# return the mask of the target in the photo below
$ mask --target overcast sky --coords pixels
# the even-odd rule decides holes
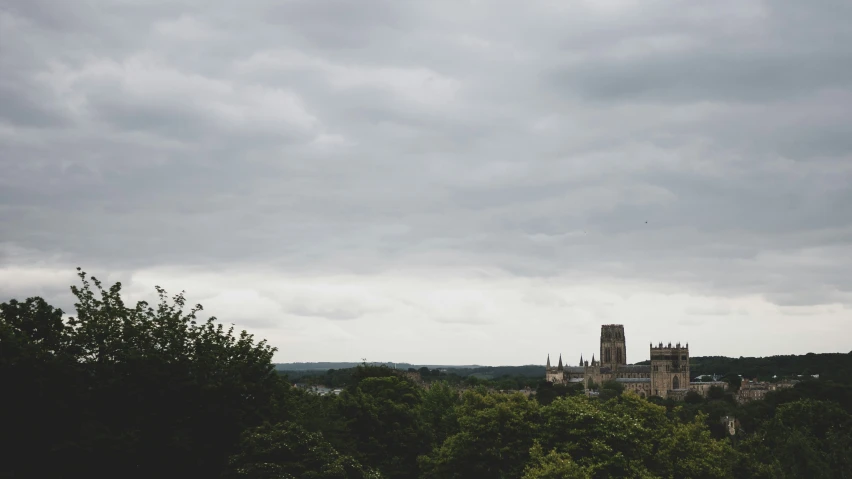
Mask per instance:
[[[543,364],[548,353],[573,363],[597,351],[600,324],[625,324],[629,363],[647,359],[649,342],[689,341],[692,355],[752,356],[850,351],[852,344],[852,6],[848,0],[693,1],[261,0],[2,0],[0,15],[0,301],[38,295],[70,311],[76,265],[108,282],[121,281],[130,300],[148,298],[157,284],[205,306],[205,312],[250,331],[279,348],[276,361],[399,361],[434,364]]]

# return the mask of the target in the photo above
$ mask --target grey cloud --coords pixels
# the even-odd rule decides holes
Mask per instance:
[[[13,82],[7,78],[0,81],[0,103],[4,104],[0,114],[0,119],[5,122],[12,122],[25,127],[53,127],[60,126],[67,121],[64,115],[58,114],[39,101],[37,92],[27,90],[19,79]]]
[[[554,81],[575,86],[583,94],[604,101],[710,101],[760,103],[811,93],[816,89],[844,88],[852,82],[852,53],[829,55],[820,58],[808,54],[798,58],[779,52],[748,55],[744,58],[731,58],[732,52],[704,54],[700,52],[686,52],[680,57],[613,65],[591,63],[572,68],[555,76]]]
[[[63,2],[9,2],[2,21],[14,31],[3,49],[2,67],[18,72],[0,82],[4,107],[0,121],[0,241],[36,250],[64,265],[88,264],[129,270],[157,265],[269,264],[289,273],[351,271],[368,274],[407,264],[499,268],[519,276],[631,279],[677,283],[696,292],[727,295],[761,294],[781,305],[846,301],[852,282],[849,246],[852,242],[852,173],[848,159],[852,146],[852,39],[846,26],[851,16],[844,4],[771,3],[759,7],[721,1],[715,9],[673,9],[664,2],[621,14],[573,4],[554,10],[544,3],[504,10],[454,2],[431,2],[403,7],[397,2],[251,2],[238,8],[227,2],[128,2],[72,13]],[[292,312],[342,319],[362,314],[307,306]],[[30,259],[9,254],[4,261],[24,264]]]

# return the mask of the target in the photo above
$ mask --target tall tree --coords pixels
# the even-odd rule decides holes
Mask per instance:
[[[338,398],[337,405],[340,416],[344,419],[346,438],[341,443],[347,452],[352,451],[363,464],[376,468],[389,478],[412,478],[417,476],[417,457],[428,450],[428,432],[424,429],[421,417],[422,389],[412,381],[387,367],[360,366],[353,375],[353,382]]]
[[[122,300],[120,282],[108,288],[78,269],[82,285],[70,288],[77,299],[75,316],[62,320],[62,314],[36,297],[23,303],[11,302],[0,307],[3,340],[2,367],[7,388],[21,399],[36,394],[38,411],[18,400],[22,412],[31,411],[33,417],[61,412],[56,424],[63,429],[57,434],[44,433],[26,443],[45,454],[39,462],[11,461],[4,466],[44,477],[78,477],[120,473],[132,477],[175,475],[208,477],[218,474],[244,428],[260,424],[274,404],[273,397],[283,389],[270,361],[274,350],[263,341],[256,343],[250,334],[226,329],[213,318],[199,322],[200,304],[184,312],[186,302],[182,293],[170,299],[162,288],[156,287],[160,301],[155,309],[142,301],[131,307]],[[27,437],[25,423],[3,431]],[[40,433],[51,428],[45,423],[33,427]]]
[[[449,437],[431,455],[422,457],[420,461],[424,478],[464,478],[479,477],[486,478],[517,477],[521,475],[528,460],[538,423],[539,407],[537,403],[529,400],[519,393],[507,394],[489,393],[483,390],[465,392],[461,404],[457,408],[459,432]]]

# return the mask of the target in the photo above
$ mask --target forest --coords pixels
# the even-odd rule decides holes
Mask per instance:
[[[579,389],[537,382],[533,396],[503,392],[494,378],[461,385],[436,374],[426,387],[390,367],[364,365],[341,372],[340,395],[319,395],[297,387],[271,363],[276,348],[246,332],[226,327],[215,317],[201,319],[201,305],[188,306],[183,293],[172,296],[157,286],[158,304],[124,304],[120,282],[108,287],[79,269],[80,284],[71,287],[76,311],[70,316],[38,297],[0,303],[0,372],[3,383],[2,405],[4,462],[0,478],[124,477],[298,478],[526,478],[852,478],[852,389],[846,376],[810,378],[790,389],[769,393],[765,400],[739,405],[730,393],[716,388],[707,399],[693,394],[681,403],[623,393],[617,384],[601,384],[599,397],[587,398]],[[733,414],[741,424],[731,436],[720,420]]]

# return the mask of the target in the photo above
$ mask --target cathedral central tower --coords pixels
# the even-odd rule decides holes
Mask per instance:
[[[619,366],[623,366],[627,364],[626,359],[626,342],[623,325],[618,325],[612,324],[610,325],[602,325],[600,339],[600,362],[601,366],[615,368]]]

